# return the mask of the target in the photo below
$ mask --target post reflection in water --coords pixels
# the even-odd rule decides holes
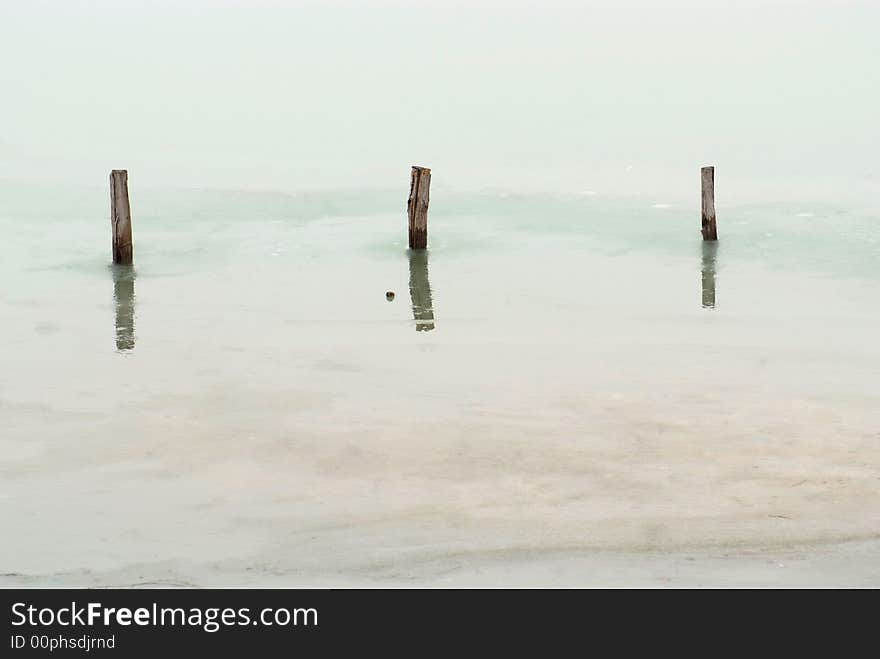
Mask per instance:
[[[136,276],[132,265],[118,265],[114,264],[112,268],[114,287],[115,313],[116,347],[117,351],[125,351],[132,350],[135,346],[134,330],[135,302],[134,281]]]
[[[413,316],[415,321],[416,331],[432,331],[435,327],[433,305],[428,270],[428,257],[427,250],[409,250],[409,267],[410,275],[409,284]]]
[[[716,264],[718,243],[715,241],[702,241],[702,250],[701,276],[702,284],[702,308],[715,308],[716,302]]]

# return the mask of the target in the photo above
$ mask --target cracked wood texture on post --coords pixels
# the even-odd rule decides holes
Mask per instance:
[[[407,206],[408,214],[408,223],[409,245],[410,249],[425,249],[427,245],[427,216],[428,210],[431,169],[412,165],[411,178],[411,188]]]
[[[133,252],[131,218],[128,189],[127,170],[112,170],[110,176],[111,226],[112,232],[112,250],[113,262],[119,264],[133,264]]]
[[[702,231],[703,240],[709,241],[713,241],[717,240],[716,215],[715,209],[714,194],[714,166],[701,167],[702,207]]]

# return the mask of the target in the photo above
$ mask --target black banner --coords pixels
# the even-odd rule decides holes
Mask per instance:
[[[125,657],[196,654],[315,650],[323,653],[355,649],[419,655],[429,650],[463,651],[476,643],[493,648],[559,653],[566,648],[595,648],[597,643],[612,643],[616,650],[643,650],[671,644],[679,647],[698,644],[698,639],[713,638],[712,645],[753,647],[748,639],[760,640],[761,649],[780,642],[786,649],[806,640],[815,648],[816,636],[840,624],[846,631],[842,641],[855,641],[858,632],[872,629],[875,592],[844,593],[793,591],[701,591],[451,590],[10,590],[0,591],[6,631],[0,656],[111,656]]]

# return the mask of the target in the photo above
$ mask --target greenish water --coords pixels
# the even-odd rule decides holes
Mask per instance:
[[[247,566],[277,564],[283,581],[301,569],[322,583],[329,565],[347,580],[373,575],[366,563],[415,560],[423,552],[622,547],[632,551],[731,543],[753,545],[869,538],[876,528],[880,346],[880,271],[875,214],[853,207],[813,204],[719,205],[719,244],[707,247],[700,239],[698,205],[666,205],[651,199],[434,190],[427,253],[406,251],[405,186],[396,191],[300,194],[132,189],[135,266],[111,267],[105,190],[2,184],[0,233],[3,237],[0,369],[2,519],[23,531],[0,555],[6,572],[62,583],[93,583],[78,570],[163,572],[187,582],[190,562],[222,565],[222,582],[248,583]],[[47,539],[61,533],[65,549]]]
[[[133,268],[110,267],[105,194],[100,190],[4,183],[0,191],[5,202],[0,224],[7,254],[0,267],[6,285],[2,296],[7,358],[35,364],[65,361],[75,371],[89,372],[91,360],[115,364],[117,347],[130,360],[167,361],[170,376],[195,346],[247,351],[271,336],[280,358],[309,351],[309,341],[353,349],[363,341],[392,345],[414,328],[435,330],[423,339],[431,345],[462,341],[535,344],[563,332],[653,360],[659,330],[669,344],[664,349],[689,354],[697,343],[718,350],[731,342],[763,354],[809,349],[813,359],[846,351],[853,361],[876,359],[877,347],[868,337],[880,320],[874,304],[880,284],[878,217],[872,210],[828,204],[753,204],[718,208],[721,240],[715,245],[700,241],[697,204],[670,204],[642,198],[436,190],[431,204],[430,247],[426,254],[407,253],[404,190],[312,193],[132,190],[136,256]],[[7,368],[6,393],[14,396],[26,386],[27,379]],[[852,383],[875,392],[875,382],[855,379]],[[390,289],[398,296],[389,304],[383,294]],[[297,328],[295,341],[283,328]],[[793,331],[781,334],[780,323]]]

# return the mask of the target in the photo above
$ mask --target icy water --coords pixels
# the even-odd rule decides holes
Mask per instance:
[[[16,541],[0,543],[0,571],[7,583],[147,584],[562,583],[662,583],[693,553],[707,566],[679,582],[723,583],[722,558],[736,552],[765,567],[765,552],[793,552],[806,567],[793,582],[879,583],[876,536],[880,523],[880,215],[869,206],[824,204],[718,204],[720,242],[707,246],[700,241],[698,198],[684,204],[651,197],[433,190],[427,253],[406,250],[405,172],[400,190],[302,193],[139,189],[132,175],[135,268],[111,267],[105,189],[2,183],[0,293],[0,518]],[[737,565],[740,584],[780,579]],[[809,569],[817,555],[838,564],[836,570]]]

